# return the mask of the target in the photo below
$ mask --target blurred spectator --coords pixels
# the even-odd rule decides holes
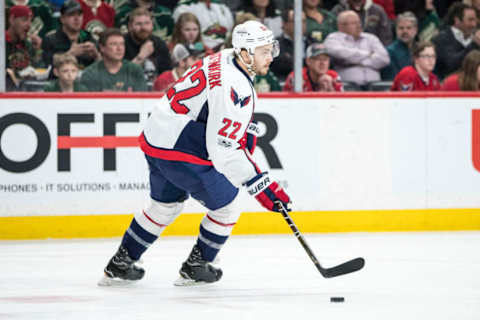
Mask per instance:
[[[392,21],[396,20],[396,16],[394,2],[393,0],[373,0],[374,3],[382,7],[390,20]]]
[[[307,48],[306,55],[306,66],[302,70],[302,78],[303,82],[302,87],[302,92],[323,91],[321,92],[343,91],[343,85],[338,74],[334,70],[330,70],[330,58],[324,45],[319,43],[314,43]],[[294,74],[292,71],[287,78],[284,87],[284,91],[294,91]]]
[[[174,48],[176,44],[180,43],[188,46],[191,45],[204,48],[207,55],[208,55],[214,52],[204,44],[200,30],[201,29],[199,20],[195,15],[189,12],[184,13],[180,14],[174,26],[173,32],[169,46],[170,52]]]
[[[160,38],[152,34],[153,26],[152,17],[150,11],[142,8],[136,8],[130,13],[129,17],[128,34],[124,35],[125,41],[125,59],[130,61],[142,67],[147,80],[153,81],[159,73],[160,75],[163,71],[170,70],[172,66],[169,51],[165,42]]]
[[[435,46],[430,42],[420,42],[413,46],[412,54],[414,62],[414,66],[407,66],[400,71],[395,78],[390,91],[425,91],[440,90],[440,84],[436,75],[432,72],[435,66],[436,60],[436,55]]]
[[[78,0],[82,7],[83,13],[83,22],[82,29],[89,31],[95,39],[98,39],[101,33],[108,28],[114,27],[115,11],[112,6],[101,0]]]
[[[61,8],[61,27],[56,31],[46,36],[42,46],[43,52],[43,61],[48,65],[52,65],[53,61],[53,55],[57,53],[62,53],[66,52],[76,57],[79,64],[78,68],[83,69],[94,62],[99,56],[93,37],[89,32],[81,29],[83,21],[83,12],[78,0],[66,0]]]
[[[77,60],[73,55],[66,53],[62,54],[55,54],[53,58],[53,71],[57,79],[52,81],[45,86],[44,91],[47,92],[83,92],[88,91],[86,87],[77,80],[77,76],[79,71]]]
[[[208,0],[199,0],[199,1],[184,3],[186,4],[181,4],[174,10],[173,15],[174,20],[177,21],[180,15],[185,12],[189,12],[195,15],[200,21],[202,36],[207,47],[211,48],[215,52],[221,49],[225,42],[228,33],[231,32],[234,24],[234,18],[229,8],[224,3],[218,3]]]
[[[447,16],[447,21],[448,27],[443,30],[435,37],[431,40],[437,48],[438,62],[435,69],[435,73],[442,79],[451,73],[455,72],[459,69],[464,58],[469,51],[480,48],[480,34],[478,31],[474,33],[476,26],[477,19],[475,11],[472,7],[459,2],[455,2],[449,9]]]
[[[390,61],[388,53],[380,41],[374,34],[363,32],[358,14],[353,11],[349,10],[341,12],[337,19],[338,27],[338,32],[331,33],[326,39],[324,43],[335,67],[334,69],[339,73],[343,81],[353,82],[365,90],[369,82],[380,81],[380,69],[388,65]]]
[[[125,0],[117,7],[115,7],[116,12],[115,21],[115,26],[120,29],[123,33],[127,33],[130,13],[137,8],[142,8],[151,12],[153,25],[153,35],[159,37],[166,42],[169,41],[173,31],[174,23],[172,16],[172,12],[170,8],[164,6],[165,2],[163,0],[161,3],[154,0]]]
[[[405,1],[395,1],[395,8],[397,15],[406,11],[410,11],[414,13],[417,18],[418,24],[418,28],[417,41],[430,41],[433,37],[437,35],[441,26],[441,22],[434,5],[432,0],[421,0]]]
[[[45,34],[52,30],[56,28],[56,22],[51,9],[47,1],[41,0],[5,0],[5,8],[8,13],[10,8],[16,5],[28,6],[32,12],[32,20],[31,27],[29,32],[29,36],[35,35],[43,38]]]
[[[281,37],[277,39],[279,41],[280,49],[280,55],[274,59],[270,67],[273,73],[280,79],[284,80],[293,69],[294,61],[294,10],[290,8],[286,10],[282,13],[283,27],[283,33]],[[302,14],[302,26],[303,50],[306,50],[308,43],[305,36],[306,32],[306,16],[304,12]],[[304,52],[302,52],[302,57],[304,56]]]
[[[417,19],[413,13],[408,11],[398,15],[396,22],[396,39],[386,48],[390,58],[390,64],[381,70],[382,80],[393,80],[396,74],[405,67],[412,64],[411,54],[411,50],[417,31]]]
[[[438,15],[440,19],[443,19],[447,12],[449,7],[455,2],[459,1],[457,0],[434,0],[433,2],[436,9]],[[408,2],[404,0],[395,0],[395,6],[397,6],[397,2]],[[419,0],[414,0],[417,1]]]
[[[282,33],[282,24],[281,11],[276,8],[275,3],[271,0],[244,0],[243,9],[237,12],[237,14],[247,12],[254,14],[259,22],[263,23],[266,26],[273,32],[275,38],[280,37]]]
[[[306,15],[306,31],[308,36],[312,41],[319,42],[323,42],[328,35],[333,32],[337,31],[337,25],[336,16],[321,7],[321,0],[303,0],[303,9]]]
[[[373,34],[377,36],[385,47],[386,46],[391,43],[393,39],[392,28],[390,20],[382,7],[374,3],[370,2],[367,3],[366,0],[340,0],[338,4],[332,9],[332,13],[338,17],[340,13],[347,10],[351,10],[355,12],[359,15],[362,27],[364,32]]]
[[[442,85],[441,90],[450,91],[476,91],[480,90],[480,50],[471,50],[466,56],[462,63],[462,67],[460,72],[453,74],[445,79]]]
[[[142,68],[131,62],[123,59],[125,52],[125,43],[123,35],[119,29],[109,28],[100,35],[99,42],[100,51],[104,59],[94,63],[85,69],[82,73],[81,82],[87,87],[88,91],[147,91],[147,88]]]
[[[480,26],[480,0],[463,0],[464,3],[472,6],[476,12],[477,18],[477,28],[479,28]]]
[[[6,49],[6,86],[7,90],[17,90],[23,81],[34,77],[36,73],[34,67],[40,66],[40,52],[41,40],[37,35],[32,41],[27,37],[31,26],[33,13],[29,7],[20,5],[10,7],[8,20],[9,26],[5,33]]]
[[[182,77],[186,70],[187,70],[196,62],[200,59],[202,59],[205,52],[197,50],[193,47],[187,47],[182,44],[177,44],[172,51],[172,58],[174,65],[174,69],[165,71],[158,76],[154,83],[153,88],[154,91],[167,92],[175,83],[178,79]]]

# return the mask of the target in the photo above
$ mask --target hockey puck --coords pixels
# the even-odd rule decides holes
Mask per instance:
[[[330,300],[330,302],[344,302],[345,300],[345,298],[343,297],[331,297]]]

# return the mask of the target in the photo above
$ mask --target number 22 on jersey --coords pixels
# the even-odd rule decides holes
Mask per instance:
[[[191,110],[181,102],[187,100],[201,93],[205,89],[207,82],[204,72],[202,68],[203,64],[203,60],[200,60],[192,66],[190,71],[186,75],[179,79],[177,81],[174,86],[169,89],[167,93],[167,97],[169,100],[171,108],[178,114],[185,114]],[[180,88],[184,87],[184,89],[179,91],[175,88],[178,84]],[[188,77],[190,83],[186,83],[185,81]]]

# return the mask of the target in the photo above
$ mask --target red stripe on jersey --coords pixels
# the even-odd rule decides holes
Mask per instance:
[[[160,227],[166,227],[166,225],[158,223],[159,222],[154,221],[151,217],[147,215],[145,211],[143,211],[143,213],[148,220],[154,224]]]
[[[231,227],[235,225],[236,223],[225,224],[218,221],[212,218],[208,215],[207,214],[207,218],[211,221],[215,223],[224,227]]]
[[[262,172],[258,166],[256,165],[255,161],[251,158],[250,154],[247,149],[242,149],[246,155],[247,157],[247,158],[254,167],[254,168],[257,173],[261,173]]]
[[[156,148],[148,144],[145,138],[143,132],[138,139],[140,143],[140,147],[143,152],[148,155],[152,157],[161,159],[165,160],[186,162],[189,163],[201,165],[207,165],[211,166],[212,162],[208,160],[203,159],[190,154],[179,151],[172,150],[168,150]]]

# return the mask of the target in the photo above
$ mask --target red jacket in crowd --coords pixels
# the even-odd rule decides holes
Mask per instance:
[[[429,91],[440,90],[440,83],[436,75],[431,72],[430,73],[428,78],[428,82],[424,82],[416,69],[412,66],[407,66],[402,69],[396,76],[390,90],[393,91]]]

